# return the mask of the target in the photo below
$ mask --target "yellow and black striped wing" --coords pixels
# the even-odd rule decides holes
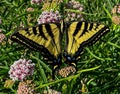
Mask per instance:
[[[109,31],[109,30],[105,25],[101,24],[94,23],[80,22],[74,22],[70,23],[67,27],[66,34],[67,32],[67,42],[66,51],[64,55],[66,59],[66,63],[72,64],[75,65],[75,64],[79,58],[82,51],[83,51],[83,47],[87,45],[90,45],[96,42],[101,36]]]
[[[28,47],[38,51],[42,54],[45,59],[45,60],[49,61],[49,63],[53,64],[53,66],[59,65],[61,62],[61,47],[60,43],[61,37],[61,33],[60,26],[61,28],[60,24],[57,24],[52,23],[48,24],[42,24],[37,26],[24,29],[19,30],[19,31],[14,33],[11,37],[11,41],[12,40],[27,46]]]

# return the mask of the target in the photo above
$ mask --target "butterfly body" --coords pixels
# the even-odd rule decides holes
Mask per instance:
[[[16,32],[11,36],[11,40],[15,41],[24,45],[25,45],[30,48],[38,51],[42,54],[46,61],[53,66],[53,71],[60,67],[62,63],[62,58],[64,58],[64,62],[69,65],[73,65],[75,67],[83,51],[83,48],[88,45],[90,45],[96,42],[101,36],[109,31],[109,30],[105,25],[94,23],[83,22],[73,21],[75,22],[65,23],[52,23],[42,24],[32,27],[24,29],[22,29]]]

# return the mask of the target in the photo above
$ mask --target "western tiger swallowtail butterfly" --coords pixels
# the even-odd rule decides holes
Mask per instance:
[[[12,40],[27,46],[28,47],[34,50],[35,50],[39,51],[48,63],[52,65],[53,67],[53,72],[62,65],[62,58],[64,58],[66,64],[72,65],[76,67],[76,65],[80,57],[84,47],[88,45],[90,45],[94,43],[102,36],[109,31],[108,27],[102,24],[92,23],[90,23],[82,21],[74,21],[76,22],[64,23],[50,23],[42,24],[32,27],[19,30],[16,32],[11,36],[11,40]]]

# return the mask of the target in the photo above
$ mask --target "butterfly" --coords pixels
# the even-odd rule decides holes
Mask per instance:
[[[53,73],[54,73],[56,69],[60,68],[60,67],[62,64],[62,60],[64,57],[64,63],[76,67],[76,65],[79,60],[85,46],[91,45],[97,41],[99,39],[105,34],[110,31],[108,27],[102,24],[86,22],[84,21],[72,21],[74,22],[52,23],[39,24],[39,25],[23,29],[21,29],[16,32],[11,36],[11,40],[12,40],[19,43],[24,45],[34,50],[39,51],[44,58],[49,64],[53,66]]]

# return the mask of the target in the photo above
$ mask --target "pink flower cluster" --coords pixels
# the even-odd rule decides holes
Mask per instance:
[[[40,4],[44,1],[42,0],[31,0],[31,4],[35,4],[39,5]]]
[[[83,9],[82,5],[78,2],[80,1],[71,0],[71,2],[70,0],[68,4],[70,5],[75,9],[82,11]]]
[[[75,73],[76,71],[75,67],[71,66],[67,66],[67,67],[62,68],[58,70],[58,74],[63,77],[66,77]]]
[[[61,19],[61,14],[60,16],[59,11],[55,11],[55,12],[52,10],[49,11],[51,12],[45,11],[44,10],[40,16],[39,16],[38,20],[38,24],[46,23],[55,22],[59,22]]]
[[[17,94],[38,94],[36,93],[35,92],[35,84],[30,80],[25,80],[27,81],[23,81],[19,83],[18,87]]]
[[[77,9],[78,12],[67,11],[67,12],[66,15],[67,13],[66,21],[80,20],[83,20],[83,16],[80,12],[84,11],[83,10],[83,7],[78,1],[72,0],[68,2],[66,6],[67,9],[70,10],[75,10],[76,11]]]
[[[118,24],[116,25],[120,25],[120,15],[119,17],[120,13],[120,4],[118,4],[114,6],[111,12],[112,14],[112,19],[113,23]]]
[[[15,61],[13,65],[11,65],[9,72],[10,78],[15,81],[16,80],[24,81],[22,80],[24,79],[28,76],[33,75],[34,69],[35,64],[34,63],[33,64],[31,60],[21,59],[17,60],[19,61]]]

